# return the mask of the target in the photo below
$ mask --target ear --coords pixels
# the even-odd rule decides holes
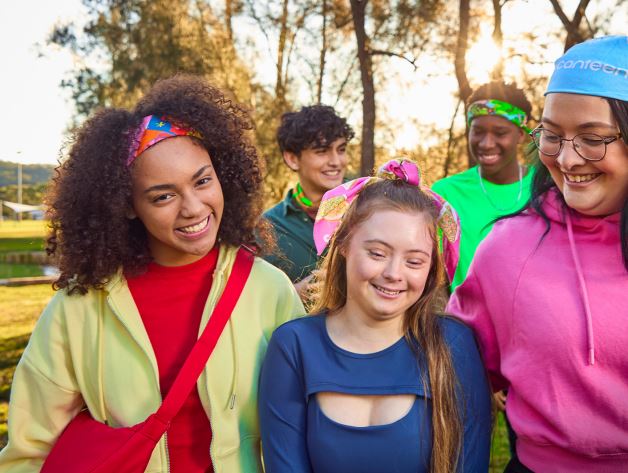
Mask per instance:
[[[526,138],[528,135],[523,129],[519,128],[519,133],[518,144],[521,144],[525,142]]]
[[[126,215],[125,215],[127,219],[132,220],[137,218],[137,215],[132,207],[129,207],[126,212]]]
[[[286,164],[292,171],[297,172],[299,171],[300,163],[299,158],[296,154],[289,151],[284,151],[282,154],[284,161]]]
[[[340,245],[337,250],[338,252],[345,260],[346,262],[346,253],[347,253],[346,249],[346,245]]]

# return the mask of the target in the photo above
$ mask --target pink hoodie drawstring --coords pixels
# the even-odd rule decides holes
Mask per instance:
[[[588,354],[588,361],[589,365],[594,365],[595,361],[595,352],[592,321],[592,317],[589,300],[588,293],[576,248],[573,232],[569,209],[565,213],[566,217],[567,231],[572,256],[575,264],[579,285],[582,293],[586,319]]]

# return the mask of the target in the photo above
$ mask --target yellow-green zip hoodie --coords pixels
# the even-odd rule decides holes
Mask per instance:
[[[148,336],[124,278],[119,273],[101,290],[92,290],[84,295],[68,295],[66,291],[57,292],[42,314],[15,372],[9,407],[9,443],[0,453],[0,472],[38,472],[48,452],[63,429],[85,405],[94,418],[115,427],[132,425],[141,422],[158,409],[161,401],[157,363]],[[216,473],[261,472],[259,427],[257,413],[257,386],[260,366],[272,331],[282,323],[304,313],[300,299],[286,275],[261,259],[256,258],[252,271],[240,298],[197,384],[198,391],[212,428],[211,456]],[[236,250],[222,245],[213,282],[203,314],[200,331],[204,328],[225,285],[235,258]],[[155,448],[146,472],[168,472],[167,434]]]

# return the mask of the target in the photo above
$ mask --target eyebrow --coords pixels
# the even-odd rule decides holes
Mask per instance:
[[[386,242],[382,240],[378,239],[373,239],[369,240],[366,240],[365,243],[375,243],[380,244],[387,247],[388,248],[392,249],[392,246]],[[430,253],[422,249],[412,249],[406,252],[409,253],[415,253],[417,252],[425,254],[426,256],[430,256]]]
[[[592,121],[594,122],[588,122],[578,125],[579,130],[580,129],[603,128],[614,129],[615,131],[616,127],[610,124],[603,122],[598,122]],[[540,122],[544,122],[556,127],[561,128],[561,126],[547,117],[543,116]]]
[[[169,184],[160,184],[152,186],[144,190],[145,194],[151,192],[165,190],[173,189],[177,186],[167,183]],[[193,176],[191,177],[191,181],[195,180],[201,176],[204,172],[213,167],[210,165],[205,165],[195,172]]]

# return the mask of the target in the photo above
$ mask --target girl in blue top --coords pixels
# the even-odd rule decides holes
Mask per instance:
[[[314,231],[319,252],[330,242],[329,252],[323,264],[326,276],[314,310],[316,315],[288,322],[276,330],[270,342],[261,373],[259,407],[265,468],[268,473],[319,472],[355,473],[480,472],[488,470],[491,422],[491,405],[487,380],[471,330],[459,322],[437,315],[434,308],[444,277],[436,236],[437,224],[456,244],[459,236],[454,211],[439,197],[421,186],[418,168],[411,161],[397,160],[385,164],[377,177],[363,178],[344,184],[324,195]]]

